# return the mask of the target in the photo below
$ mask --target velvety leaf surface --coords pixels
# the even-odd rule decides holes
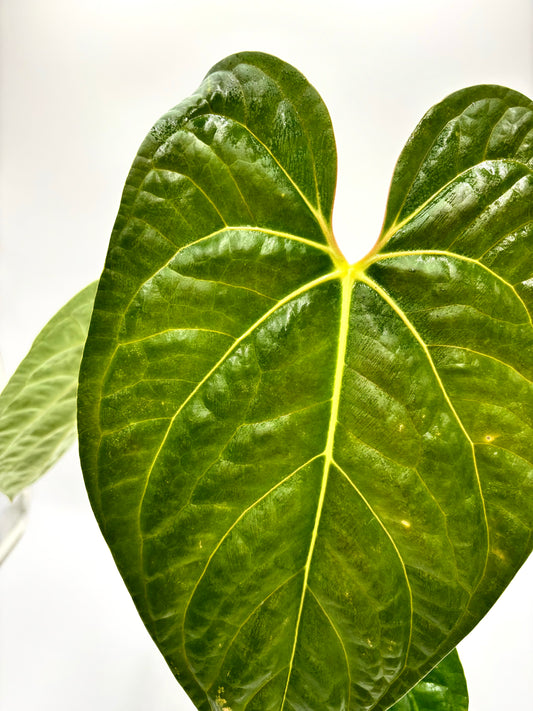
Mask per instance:
[[[97,285],[96,281],[75,296],[46,324],[0,395],[0,491],[12,497],[41,476],[64,452],[76,439],[76,399],[79,368],[90,320]]]
[[[530,551],[533,411],[533,236],[530,101],[499,87],[475,87],[451,96],[422,121],[396,167],[383,235],[367,258],[350,267],[339,253],[330,229],[337,158],[329,116],[317,93],[297,71],[271,56],[248,53],[230,57],[213,68],[196,93],[159,120],[143,143],[128,178],[100,284],[81,372],[79,406],[80,457],[95,514],[147,628],[198,708],[239,711],[359,711],[389,708],[458,644],[501,593]],[[490,149],[472,149],[474,138],[459,140],[469,126],[476,139],[482,133],[471,122],[480,121]],[[497,99],[499,111],[481,109]],[[449,125],[460,112],[460,130]]]
[[[457,651],[455,649],[436,666],[432,671],[398,702],[391,707],[391,711],[468,711],[468,693],[463,671]]]

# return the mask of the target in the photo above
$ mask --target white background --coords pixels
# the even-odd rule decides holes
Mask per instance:
[[[390,176],[401,147],[426,109],[452,91],[476,83],[500,83],[533,95],[533,3],[529,0],[400,1],[272,0],[264,4],[241,0],[188,0],[3,0],[0,10],[1,82],[0,132],[1,186],[0,299],[0,348],[8,374],[14,369],[42,325],[72,294],[99,275],[126,174],[139,143],[157,117],[195,89],[211,65],[228,54],[245,49],[271,52],[297,66],[319,90],[331,112],[339,149],[339,182],[335,223],[337,239],[350,261],[362,256],[374,242],[380,228]],[[35,487],[28,533],[0,570],[0,707],[2,711],[170,711],[192,709],[143,629],[89,510],[74,451]],[[471,711],[531,708],[532,616],[529,602],[533,572],[531,560],[488,616],[460,647],[471,693]]]

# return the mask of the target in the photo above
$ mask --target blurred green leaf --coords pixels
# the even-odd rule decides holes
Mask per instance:
[[[94,282],[75,296],[46,324],[0,395],[0,490],[11,498],[40,477],[64,452],[76,438],[76,399],[79,368],[98,282]]]

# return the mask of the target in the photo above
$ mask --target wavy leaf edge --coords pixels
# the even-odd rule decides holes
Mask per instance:
[[[443,426],[448,430],[446,436],[457,444],[457,460],[464,463],[465,481],[463,483],[473,503],[464,503],[461,513],[469,523],[465,524],[466,536],[471,536],[467,527],[478,526],[476,559],[473,565],[473,573],[462,558],[464,542],[461,541],[461,526],[455,519],[452,525],[448,522],[455,517],[446,498],[450,494],[441,490],[437,495],[432,492],[439,482],[433,477],[429,485],[420,474],[421,483],[426,489],[427,505],[436,511],[440,508],[444,523],[442,530],[448,538],[450,560],[455,556],[455,568],[458,585],[453,594],[460,597],[466,593],[471,606],[463,601],[461,611],[456,614],[453,625],[419,667],[426,672],[454,647],[459,640],[484,613],[485,609],[493,603],[529,552],[531,540],[521,535],[513,561],[508,562],[509,551],[503,550],[502,531],[506,525],[514,537],[519,536],[523,511],[514,502],[505,501],[518,523],[497,520],[497,507],[491,493],[489,504],[484,493],[483,481],[493,474],[492,465],[485,452],[490,447],[493,456],[506,456],[519,476],[527,476],[520,468],[531,463],[524,458],[521,441],[518,444],[511,437],[511,448],[492,444],[501,435],[485,434],[485,441],[480,441],[473,424],[471,410],[456,393],[456,372],[472,370],[472,363],[477,362],[476,368],[489,368],[487,364],[492,358],[490,367],[507,367],[506,378],[524,378],[529,364],[506,363],[500,352],[505,349],[500,341],[492,354],[475,349],[467,338],[464,345],[428,341],[428,324],[419,313],[420,310],[407,309],[409,288],[405,285],[404,272],[414,279],[413,274],[427,287],[420,286],[420,292],[428,304],[432,300],[438,305],[429,307],[433,315],[440,308],[448,309],[446,317],[453,320],[449,314],[457,312],[456,321],[462,327],[462,317],[477,323],[474,319],[485,318],[492,329],[505,322],[508,332],[519,333],[525,344],[531,340],[531,307],[527,279],[521,278],[515,283],[507,276],[508,271],[515,277],[516,266],[506,267],[505,259],[511,259],[513,246],[504,245],[508,235],[500,233],[497,219],[493,219],[498,238],[480,256],[473,256],[468,252],[471,246],[467,239],[491,216],[491,211],[499,210],[498,215],[507,210],[520,221],[516,229],[529,229],[532,219],[531,210],[515,207],[515,193],[528,191],[533,186],[533,174],[525,161],[499,157],[468,164],[450,179],[442,180],[435,191],[424,199],[425,184],[417,188],[419,197],[416,196],[417,181],[423,183],[422,167],[410,181],[404,202],[397,211],[399,216],[408,197],[416,206],[410,215],[394,221],[388,227],[385,220],[384,230],[374,249],[363,259],[350,266],[342,256],[331,232],[331,210],[322,212],[320,199],[320,181],[317,178],[317,161],[311,141],[304,130],[295,137],[302,154],[302,166],[308,160],[316,167],[310,185],[299,185],[287,167],[283,141],[280,149],[273,130],[265,129],[274,147],[268,145],[263,136],[256,137],[252,126],[246,135],[247,124],[231,117],[231,110],[238,114],[241,104],[227,88],[227,96],[220,87],[230,86],[230,78],[220,78],[224,72],[238,74],[243,107],[252,113],[253,101],[246,105],[245,92],[250,90],[246,82],[257,68],[254,63],[264,70],[266,65],[271,73],[267,75],[269,82],[273,75],[284,86],[291,81],[300,93],[297,94],[298,101],[310,91],[309,85],[302,86],[302,77],[291,74],[295,70],[267,55],[247,53],[230,57],[211,70],[198,93],[180,105],[177,115],[169,114],[155,126],[142,148],[131,174],[131,185],[127,184],[123,199],[124,209],[116,220],[114,251],[112,247],[95,306],[96,319],[91,327],[83,363],[82,363],[82,382],[80,386],[80,440],[85,477],[92,504],[107,541],[111,540],[112,551],[149,630],[180,680],[182,677],[189,694],[202,710],[207,704],[212,708],[248,708],[250,711],[260,708],[261,703],[271,704],[268,708],[276,708],[268,693],[277,693],[281,698],[279,709],[305,709],[305,692],[298,688],[299,677],[303,672],[298,655],[302,645],[310,644],[310,631],[306,627],[305,616],[317,616],[312,612],[312,605],[322,609],[322,616],[328,620],[333,631],[331,646],[337,645],[339,654],[342,648],[350,677],[350,663],[354,664],[344,645],[342,635],[337,631],[338,622],[333,621],[333,612],[338,613],[331,598],[326,606],[322,601],[323,594],[317,593],[313,587],[324,581],[312,568],[319,538],[320,527],[324,527],[325,511],[329,515],[326,504],[327,491],[334,486],[340,489],[347,486],[360,511],[366,510],[372,520],[374,541],[378,541],[391,560],[396,559],[398,580],[404,578],[403,604],[410,607],[409,621],[403,632],[403,664],[383,677],[390,679],[374,692],[370,702],[362,682],[356,690],[360,697],[361,708],[386,709],[421,677],[407,674],[407,665],[411,654],[414,662],[420,656],[421,645],[420,631],[415,629],[422,605],[419,582],[412,589],[413,565],[409,560],[409,545],[402,536],[413,528],[407,515],[398,522],[394,535],[390,534],[388,521],[383,520],[383,505],[368,482],[363,486],[354,482],[353,471],[345,471],[346,468],[354,470],[347,453],[339,450],[340,445],[335,446],[340,420],[350,415],[343,401],[348,354],[354,347],[350,345],[353,330],[350,321],[354,318],[355,291],[357,290],[358,303],[375,304],[364,313],[369,321],[372,314],[388,313],[388,326],[394,333],[389,337],[399,343],[407,337],[410,340],[409,358],[424,364],[422,375],[433,380],[433,400],[439,403]],[[306,306],[313,302],[315,310],[320,299],[330,300],[338,312],[336,345],[333,355],[333,372],[329,376],[331,392],[329,415],[323,415],[324,422],[327,420],[322,447],[311,451],[288,474],[284,472],[260,496],[243,503],[241,513],[228,520],[222,536],[210,542],[210,555],[203,554],[202,563],[194,563],[196,571],[193,584],[191,581],[180,612],[174,613],[170,604],[166,612],[157,612],[156,589],[163,598],[162,590],[157,588],[157,575],[166,575],[175,585],[178,585],[169,570],[149,573],[152,561],[165,560],[165,554],[158,547],[157,537],[164,538],[163,533],[158,533],[161,523],[151,521],[151,512],[163,505],[161,498],[165,496],[157,490],[163,478],[163,460],[177,461],[170,451],[175,429],[190,427],[187,418],[194,418],[193,409],[206,407],[206,400],[200,398],[201,391],[222,375],[260,335],[263,338],[268,326],[274,323],[274,317],[288,320],[291,313],[300,309],[303,314]],[[135,524],[128,521],[129,514],[121,511],[121,504],[116,503],[112,489],[118,485],[109,482],[109,462],[99,468],[97,457],[111,447],[114,459],[120,463],[122,456],[116,446],[119,442],[122,449],[137,424],[141,430],[145,421],[139,421],[133,426],[131,423],[120,428],[113,423],[114,409],[119,397],[109,390],[105,396],[96,395],[92,386],[97,382],[102,383],[102,393],[115,376],[114,369],[119,373],[116,380],[120,385],[122,349],[130,348],[127,357],[132,359],[141,357],[136,349],[139,342],[126,332],[136,333],[136,320],[150,302],[157,307],[165,300],[160,296],[167,285],[176,282],[176,289],[182,288],[178,282],[188,282],[187,270],[196,275],[190,278],[200,281],[195,271],[203,262],[187,261],[187,250],[198,250],[199,258],[206,259],[201,250],[209,250],[209,241],[216,242],[211,257],[213,270],[217,267],[216,259],[228,258],[228,264],[224,268],[235,280],[235,274],[231,268],[231,258],[227,254],[242,253],[248,269],[252,262],[245,259],[246,249],[253,251],[252,233],[272,242],[280,254],[289,254],[291,250],[299,250],[307,259],[312,251],[319,262],[319,253],[330,260],[329,271],[322,262],[309,280],[298,285],[297,279],[290,291],[287,283],[286,293],[281,296],[263,293],[258,285],[259,278],[251,278],[247,288],[238,281],[215,282],[221,285],[221,292],[237,294],[238,288],[249,292],[246,298],[251,303],[252,299],[275,302],[261,312],[259,309],[257,319],[247,315],[248,320],[236,337],[229,326],[227,333],[222,324],[216,331],[208,328],[209,319],[205,321],[205,327],[201,319],[196,323],[196,327],[187,329],[233,339],[231,345],[221,351],[185,395],[178,400],[173,415],[162,415],[158,436],[152,445],[152,455],[145,460],[144,473],[137,482],[135,476],[125,477],[120,485],[132,502],[130,505]],[[213,671],[203,670],[196,648],[193,655],[190,650],[201,643],[197,640],[197,634],[187,621],[196,616],[215,640],[222,639],[222,632],[211,629],[224,621],[210,621],[206,602],[209,590],[217,590],[213,569],[218,570],[216,559],[224,553],[231,540],[235,544],[235,555],[240,552],[239,536],[246,536],[245,518],[257,513],[274,493],[279,496],[289,482],[296,492],[297,485],[293,482],[304,470],[316,469],[320,465],[321,474],[314,473],[316,508],[308,534],[307,553],[298,566],[295,564],[287,582],[301,578],[301,592],[296,607],[291,611],[296,623],[289,648],[285,650],[286,665],[268,677],[245,702],[239,700],[239,692],[233,691],[234,699],[227,702],[221,694],[229,695],[220,682],[217,684],[218,673],[228,664],[228,676],[236,673],[227,653],[239,654],[235,651],[235,636],[222,659],[222,665],[212,681]],[[118,264],[116,257],[128,228],[134,233],[136,201],[146,189],[146,180],[153,180],[152,194],[159,199],[165,193],[170,194],[178,183],[178,178],[164,176],[161,171],[167,170],[174,149],[177,155],[188,156],[184,149],[202,155],[208,138],[216,147],[211,150],[215,158],[207,151],[205,161],[209,161],[213,171],[218,170],[220,161],[226,166],[219,170],[228,186],[232,180],[235,204],[241,199],[251,217],[257,206],[247,207],[245,191],[246,166],[235,173],[231,150],[242,147],[243,156],[257,156],[259,176],[277,175],[279,194],[273,198],[287,199],[286,191],[292,191],[289,200],[293,213],[287,213],[287,220],[300,220],[303,226],[304,218],[307,226],[301,232],[297,228],[294,233],[273,223],[267,225],[234,223],[225,216],[225,211],[231,209],[222,205],[223,199],[217,195],[219,202],[197,181],[205,179],[205,174],[199,173],[189,180],[195,189],[194,200],[203,200],[205,214],[218,228],[180,246],[178,244],[168,250],[168,258],[160,259],[160,268],[146,272],[146,277],[136,277],[138,286],[130,288],[127,276],[121,276],[130,293],[126,305],[114,306],[116,284],[120,284],[116,269]],[[409,249],[404,248],[402,240],[412,240],[415,245],[419,235],[429,234],[427,225],[432,226],[437,236],[447,220],[454,228],[457,226],[450,217],[450,205],[455,206],[459,215],[459,230],[456,235],[452,231],[453,242]],[[163,256],[164,250],[162,246],[163,241],[172,242],[160,229],[156,209],[152,205],[150,196],[141,208],[147,227],[137,233],[149,241],[152,251]],[[447,272],[450,284],[456,288],[464,282],[480,292],[475,294],[474,305],[460,303],[445,304]],[[180,616],[181,640],[179,653],[172,649],[165,651],[173,617]],[[492,90],[499,95],[519,96],[500,87],[474,87],[455,93],[441,104],[467,96],[468,91],[476,95],[483,90]],[[118,540],[120,528],[114,523],[116,517],[124,516],[124,536],[129,529],[140,538],[140,548],[135,550],[132,541]],[[234,635],[243,634],[247,625],[260,608],[261,613],[270,597],[278,595],[279,585],[259,605],[254,607]],[[505,301],[509,317],[506,319],[482,289],[488,283],[492,292]],[[170,337],[175,330],[171,325],[144,338]],[[218,134],[229,136],[236,143],[223,147],[221,143],[214,143]],[[106,319],[110,322],[115,317],[109,307],[110,303],[120,316],[119,324],[108,328]],[[228,610],[231,607],[231,595],[236,593],[230,584],[223,600]],[[226,116],[220,108],[213,109],[211,103],[228,101]],[[508,424],[507,416],[496,413],[500,405],[494,401],[491,412],[498,414],[501,421]],[[173,147],[172,142],[180,131],[184,147]],[[416,142],[417,131],[424,127],[424,118],[407,145],[412,147]],[[487,147],[494,143],[496,122],[487,140]],[[344,701],[350,709],[351,681]],[[209,496],[209,477],[200,484]],[[157,138],[158,143],[151,159],[148,150]],[[107,397],[110,405],[101,417],[101,407]],[[444,137],[458,142],[458,131]],[[496,528],[496,543],[491,543],[491,528]],[[140,273],[144,267],[139,261],[132,270]],[[357,445],[367,455],[368,442]],[[218,508],[230,506],[229,500],[217,503]],[[435,145],[432,144],[421,162],[421,167]],[[107,353],[100,345],[107,338],[109,344]],[[162,401],[161,412],[173,411]],[[278,682],[282,672],[287,674],[281,687]],[[290,107],[282,106],[285,112],[293,120]],[[498,489],[499,480],[496,478],[489,486]],[[105,421],[107,417],[114,427],[107,430]],[[322,191],[332,196],[331,186],[327,186]],[[530,104],[519,106],[532,114]],[[444,341],[450,337],[448,332],[440,331]],[[195,120],[194,129],[182,128]],[[150,411],[150,397],[146,397],[146,410]],[[448,144],[445,143],[441,155],[447,155]],[[474,392],[480,387],[472,376]],[[522,114],[517,111],[517,125],[522,121]],[[167,493],[170,502],[175,493],[171,490]],[[182,655],[182,661],[178,663],[173,657]],[[342,694],[336,686],[331,694]],[[430,161],[426,172],[435,169]],[[92,343],[98,343],[98,348],[92,352]],[[322,120],[326,128],[330,116]],[[201,480],[189,496],[194,496]],[[500,575],[495,586],[492,577]],[[187,131],[191,130],[194,138],[190,140]],[[280,246],[283,242],[291,243],[290,247]],[[506,145],[507,135],[502,138],[502,144]],[[172,294],[165,297],[172,304]],[[394,189],[398,165],[393,178]],[[149,361],[156,371],[155,360]],[[485,256],[494,253],[492,261]],[[212,466],[222,465],[216,459]],[[314,93],[309,101],[317,101]],[[224,150],[228,150],[229,158],[225,158]],[[444,356],[441,351],[452,349]],[[516,150],[522,150],[524,140]],[[402,155],[398,164],[402,170]],[[149,327],[151,316],[145,319]],[[120,340],[120,333],[125,334],[124,340]],[[200,419],[197,420],[197,427],[201,429]],[[275,215],[276,222],[284,220]],[[314,404],[319,407],[323,404],[318,401]],[[316,204],[311,196],[315,192]],[[461,298],[466,298],[459,288]],[[186,197],[192,204],[193,197]],[[253,89],[259,91],[256,82]],[[533,145],[533,139],[525,146]],[[481,202],[487,196],[487,204]],[[439,306],[439,298],[445,306]],[[298,665],[298,674],[293,673]],[[438,154],[434,161],[438,165]],[[287,99],[280,99],[280,105]],[[278,150],[284,157],[280,159]],[[304,235],[309,228],[309,236]],[[427,437],[432,431],[427,429]],[[207,283],[205,274],[202,280]],[[459,604],[456,600],[451,606]],[[266,199],[267,206],[272,204]],[[332,148],[323,149],[326,152]]]

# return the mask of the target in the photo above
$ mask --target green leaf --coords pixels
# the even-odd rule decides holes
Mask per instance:
[[[468,711],[468,692],[461,663],[457,651],[453,650],[450,654],[441,661],[432,671],[398,702],[391,707],[391,711]]]
[[[350,267],[342,257],[330,231],[337,158],[329,116],[317,93],[294,68],[264,54],[246,53],[227,58],[212,69],[196,93],[158,121],[142,145],[128,178],[98,292],[80,377],[79,428],[82,465],[94,512],[145,624],[179,680],[199,708],[238,711],[383,710],[391,706],[454,648],[499,596],[530,551],[533,412],[533,266],[531,140],[531,101],[494,86],[468,89],[447,99],[438,111],[449,123],[427,117],[418,127],[396,169],[383,237],[367,258]],[[502,106],[491,119],[489,147],[498,136],[498,155],[477,164],[483,153],[445,140],[456,112],[473,117],[484,96]]]
[[[35,481],[51,467],[73,442],[76,437],[76,400],[78,373],[97,286],[95,281],[75,296],[46,324],[0,395],[0,491],[12,498],[23,489]]]
[[[486,160],[514,159],[533,168],[533,113],[531,100],[519,93],[501,86],[481,85],[456,92],[428,111],[408,141],[397,164],[391,185],[383,231],[393,233],[402,220],[406,220],[439,190],[452,181],[461,173]]]

